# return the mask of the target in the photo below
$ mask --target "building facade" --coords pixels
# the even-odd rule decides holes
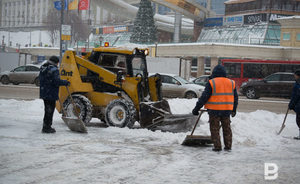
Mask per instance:
[[[281,24],[281,35],[280,44],[281,46],[294,47],[300,47],[300,16],[294,16],[292,17],[282,18],[277,21]]]
[[[294,15],[300,15],[300,0],[230,0],[225,2],[225,15],[235,15],[244,14],[263,13],[275,14]]]
[[[199,4],[207,8],[208,6],[210,6],[211,9],[212,10],[218,15],[224,15],[225,11],[225,6],[224,2],[228,1],[226,0],[210,0],[210,5],[208,3],[208,1],[206,0],[196,0]]]
[[[31,29],[40,28],[44,27],[46,23],[45,20],[48,14],[49,10],[54,9],[54,2],[58,0],[0,0],[0,29],[12,30],[10,29],[16,30],[16,28],[24,29],[28,28]],[[121,19],[116,15],[114,15],[100,7],[95,6],[92,4],[90,10],[82,10],[78,13],[82,20],[86,22],[91,22],[92,25],[98,25],[108,23],[106,22],[112,23]],[[76,10],[70,10],[73,11],[78,11]]]
[[[1,5],[1,27],[4,28],[33,27],[38,27],[43,26],[44,20],[47,15],[49,8],[53,6],[53,0],[2,0]]]

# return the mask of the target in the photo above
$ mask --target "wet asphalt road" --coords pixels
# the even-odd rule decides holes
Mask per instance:
[[[239,98],[239,102],[238,111],[243,112],[252,112],[258,110],[265,110],[277,113],[281,113],[281,114],[286,112],[288,105],[289,99],[275,98],[261,98],[256,100],[252,100],[248,99],[244,96],[240,96]],[[25,100],[29,100],[38,99],[39,97],[39,89],[37,86],[33,85],[4,85],[0,84],[0,99],[10,99]]]

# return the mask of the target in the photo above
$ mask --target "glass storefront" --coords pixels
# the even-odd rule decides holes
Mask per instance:
[[[227,43],[238,44],[261,45],[280,45],[280,25],[276,24],[266,23],[258,23],[253,25],[242,25],[222,27],[216,27],[210,28],[208,27],[203,29],[198,39],[198,42],[215,43]]]

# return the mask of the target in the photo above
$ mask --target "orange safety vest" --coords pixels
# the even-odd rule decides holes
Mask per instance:
[[[205,106],[206,109],[215,110],[233,110],[234,102],[234,95],[235,83],[234,81],[224,77],[219,77],[209,80],[209,82],[212,88],[212,94]]]

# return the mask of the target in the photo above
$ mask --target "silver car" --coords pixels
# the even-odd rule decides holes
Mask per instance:
[[[34,85],[39,86],[40,82],[39,81],[39,75],[40,67],[39,65],[27,64],[29,65],[20,66],[10,71],[6,71],[1,73],[0,75],[0,79],[2,84],[7,84],[12,83],[16,85],[23,83],[36,84]]]
[[[209,80],[210,75],[203,75],[193,80],[192,83],[203,86],[205,87],[205,86]]]
[[[179,76],[170,74],[160,74],[162,82],[162,93],[163,97],[172,98],[189,98],[187,99],[194,98],[199,98],[204,90],[204,87],[189,82],[183,78]]]

